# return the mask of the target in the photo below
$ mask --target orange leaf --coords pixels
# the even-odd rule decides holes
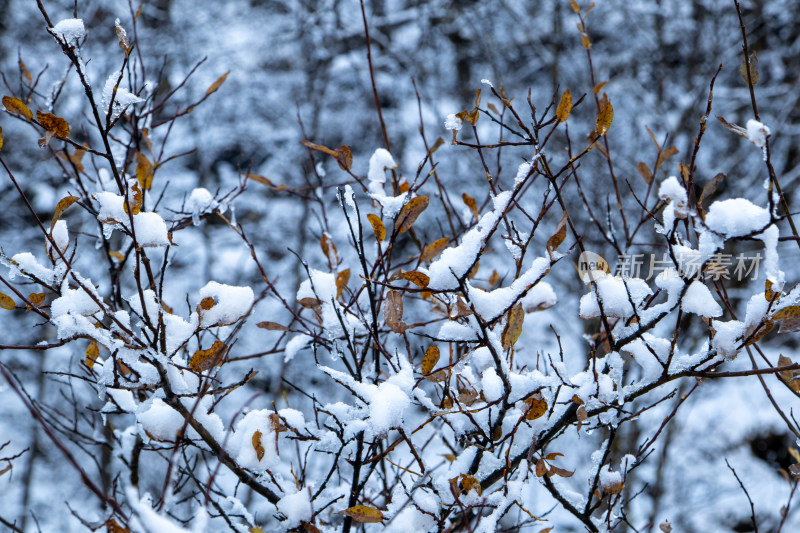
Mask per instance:
[[[411,199],[401,210],[395,222],[395,230],[399,233],[403,233],[409,230],[413,225],[420,214],[427,208],[429,201],[429,196],[418,196]]]
[[[362,505],[357,505],[340,512],[340,514],[348,516],[361,523],[380,523],[384,518],[384,517],[381,511],[373,507]]]
[[[227,348],[225,344],[222,341],[216,340],[210,349],[196,351],[192,357],[190,363],[190,368],[196,372],[202,372],[218,366],[221,362]]]
[[[431,345],[426,351],[421,364],[421,374],[426,375],[430,374],[433,369],[438,362],[440,358],[440,351],[437,345]]]
[[[37,120],[47,132],[51,132],[57,136],[62,137],[68,137],[69,133],[69,126],[66,120],[51,113],[43,113],[37,110]]]
[[[204,95],[208,96],[217,91],[222,85],[225,81],[230,71],[228,71],[222,75],[214,82],[209,87]]]
[[[568,87],[562,96],[556,112],[556,116],[559,122],[566,122],[570,115],[573,106],[571,93]]]
[[[369,221],[372,226],[376,239],[381,242],[385,240],[386,234],[385,226],[381,220],[377,215],[373,214],[368,214],[367,217]]]
[[[153,166],[145,155],[138,151],[134,153],[137,164],[136,169],[136,176],[142,189],[146,190],[150,190],[153,180],[154,171]]]
[[[13,97],[6,96],[2,98],[2,102],[4,106],[10,113],[24,116],[29,122],[33,116],[31,111],[20,99]]]
[[[85,364],[88,368],[92,369],[99,356],[99,348],[97,342],[93,339],[88,346],[86,350]]]
[[[14,310],[16,307],[14,300],[10,297],[4,293],[0,293],[0,308],[7,310]]]
[[[599,136],[604,136],[607,132],[613,120],[614,115],[613,108],[610,102],[606,102],[602,107],[596,118],[596,131]]]
[[[501,337],[502,343],[505,348],[511,348],[517,341],[521,333],[524,320],[524,311],[521,303],[517,303],[510,311],[508,317],[508,321],[504,329]]]
[[[409,272],[405,272],[399,276],[403,279],[410,281],[420,287],[423,288],[427,287],[430,281],[430,277],[421,272],[415,271],[411,271]]]
[[[262,460],[265,454],[265,450],[263,446],[261,441],[262,433],[259,431],[255,431],[251,439],[253,447],[256,453],[257,458],[260,462]]]
[[[557,226],[556,232],[549,238],[546,245],[548,252],[551,256],[563,242],[566,237],[566,233],[567,213],[565,210]]]
[[[479,212],[477,206],[476,200],[470,196],[465,193],[462,195],[462,199],[466,205],[470,208],[470,210],[475,218],[478,219],[479,217]]]
[[[420,261],[425,262],[429,261],[433,259],[437,256],[446,248],[449,243],[449,238],[442,238],[435,241],[424,248],[420,256]]]
[[[288,331],[287,327],[277,323],[268,321],[266,321],[257,323],[257,327],[268,330],[277,331]]]
[[[51,224],[50,231],[52,231],[56,223],[60,217],[66,210],[68,208],[80,198],[76,196],[67,196],[59,201],[56,207]]]
[[[335,282],[337,290],[337,299],[340,297],[350,278],[350,270],[346,269],[338,273],[336,277]]]

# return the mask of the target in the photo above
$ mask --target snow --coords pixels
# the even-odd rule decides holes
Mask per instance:
[[[55,319],[63,315],[71,314],[85,316],[91,316],[101,311],[100,307],[96,303],[89,294],[81,288],[73,289],[68,288],[65,283],[60,297],[52,301],[51,306],[51,318]],[[100,299],[95,293],[95,298]]]
[[[128,106],[145,101],[144,99],[133,94],[126,88],[122,86],[117,87],[115,94],[114,89],[120,79],[120,73],[117,71],[108,77],[103,88],[101,104],[101,108],[104,113],[108,112],[111,105],[111,112],[113,118],[117,118]],[[113,107],[111,104],[113,96]]]
[[[771,134],[769,127],[753,119],[749,119],[746,125],[747,138],[755,145],[760,148],[765,147],[767,139]]]
[[[462,127],[462,120],[454,114],[449,114],[446,118],[444,123],[444,127],[449,130],[459,131]]]
[[[77,45],[79,40],[83,38],[86,33],[83,20],[74,18],[75,19],[65,19],[58,22],[52,29],[54,34],[67,44],[72,45]]]
[[[613,471],[610,469],[610,465],[604,465],[599,472],[599,484],[601,489],[605,491],[614,490],[618,489],[621,485],[623,481],[623,477],[621,473],[617,471]]]
[[[732,358],[737,355],[741,347],[742,336],[746,330],[745,323],[735,320],[725,322],[716,320],[712,322],[712,326],[715,332],[712,342],[712,346],[717,350],[718,354],[726,358]]]
[[[227,285],[212,281],[199,290],[199,299],[212,298],[216,301],[211,309],[199,311],[200,327],[204,328],[209,327],[230,325],[235,323],[248,314],[254,302],[254,294],[251,288],[246,286],[242,287]]]
[[[705,222],[708,228],[729,238],[744,236],[763,229],[770,223],[770,215],[767,210],[754,204],[745,198],[736,198],[714,202],[710,207],[705,218]]]
[[[211,212],[218,207],[218,203],[210,192],[205,188],[196,188],[191,193],[187,201],[187,208],[192,215],[193,225],[198,226],[200,216],[206,213]]]
[[[179,431],[184,428],[185,421],[182,415],[169,406],[161,399],[155,398],[146,408],[137,414],[137,419],[141,426],[143,431],[152,438],[159,441],[174,441]]]
[[[12,264],[6,264],[9,268],[9,276],[10,280],[14,280],[16,275],[33,276],[48,284],[53,282],[56,277],[56,272],[41,265],[32,253],[26,252],[16,254],[10,258]]]
[[[524,291],[532,287],[549,271],[550,261],[546,258],[540,257],[535,259],[529,269],[512,282],[510,286],[497,289],[487,292],[468,283],[468,293],[470,301],[474,306],[476,312],[486,320],[492,320],[507,311],[517,300]]]
[[[558,303],[558,299],[554,290],[550,284],[541,280],[531,288],[525,296],[521,300],[524,310],[527,313],[550,308]]]
[[[158,247],[170,245],[167,227],[163,218],[155,212],[141,212],[133,216],[135,234],[137,243],[141,247]]]
[[[375,150],[369,161],[368,179],[372,182],[376,182],[381,184],[385,183],[385,169],[393,169],[398,167],[390,152],[382,148],[380,148]]]
[[[371,432],[375,435],[384,435],[390,428],[401,426],[403,421],[405,411],[410,405],[410,399],[406,392],[392,382],[386,381],[378,386],[375,394],[372,398],[369,407],[369,421],[371,425]]]
[[[284,348],[284,362],[287,363],[292,360],[299,351],[310,343],[312,337],[302,334],[298,334],[291,338],[286,344]]]
[[[687,194],[685,189],[675,176],[671,176],[663,181],[659,189],[659,198],[667,202],[666,206],[663,213],[663,226],[665,231],[671,231],[675,220],[687,217]]]
[[[396,217],[406,202],[407,192],[402,193],[396,197],[384,195],[380,192],[369,194],[373,199],[380,203],[383,210],[383,214],[387,217],[392,218]],[[374,182],[370,182],[370,190],[376,189],[372,184],[377,184],[382,192],[383,188],[383,184],[378,182]]]
[[[623,278],[619,276],[604,275],[595,281],[603,306],[603,311],[607,317],[629,318],[635,312],[629,300],[633,300],[634,304],[638,306],[653,292],[645,281],[639,278]],[[594,290],[582,296],[580,302],[580,317],[586,319],[599,317],[601,313]]]
[[[482,373],[481,381],[482,389],[487,402],[493,402],[499,400],[504,395],[504,387],[501,379],[493,367],[489,367]]]
[[[67,223],[63,220],[58,220],[54,226],[51,235],[56,246],[60,250],[62,254],[65,254],[69,245],[69,236]],[[58,253],[53,250],[52,257],[58,257]],[[47,249],[51,249],[49,245]]]
[[[286,521],[283,525],[285,528],[290,529],[300,526],[301,521],[309,521],[313,513],[313,506],[310,500],[308,490],[301,490],[295,493],[285,496],[277,503],[278,510],[286,516]]]
[[[681,307],[685,312],[708,318],[717,317],[721,316],[723,312],[721,307],[717,303],[708,288],[703,282],[696,280],[691,283],[685,293],[681,303]]]

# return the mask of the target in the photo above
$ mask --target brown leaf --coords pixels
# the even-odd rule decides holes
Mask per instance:
[[[99,356],[99,348],[96,340],[92,340],[88,346],[86,350],[85,359],[85,364],[88,368],[92,369]]]
[[[227,77],[230,72],[230,70],[222,75],[214,82],[210,85],[205,94],[207,97],[218,90],[226,80]]]
[[[31,293],[28,297],[28,299],[34,307],[39,307],[45,303],[46,295],[45,293]]]
[[[128,199],[126,202],[123,202],[123,209],[126,214],[130,212],[133,215],[138,215],[143,204],[143,193],[138,183],[134,182],[129,191],[129,196],[131,191],[133,192],[133,197]]]
[[[449,243],[449,238],[441,238],[426,246],[420,255],[420,262],[427,262],[433,259],[437,256],[446,248]]]
[[[765,282],[765,297],[767,301],[771,301],[775,298],[776,294],[775,293],[772,289],[773,284],[768,278]]]
[[[337,292],[336,298],[338,299],[340,297],[350,278],[350,270],[346,269],[338,273],[336,277],[335,281]]]
[[[217,339],[209,349],[196,351],[192,357],[190,363],[190,368],[196,372],[203,372],[221,364],[224,355],[227,348],[225,344]]]
[[[67,196],[58,202],[51,222],[50,231],[52,231],[56,223],[64,212],[74,203],[80,198],[76,196]]]
[[[574,471],[571,472],[561,468],[550,465],[548,475],[552,475],[554,474],[566,478],[570,477],[574,475]]]
[[[465,193],[462,195],[462,199],[469,208],[471,212],[476,219],[476,221],[479,217],[479,212],[477,206],[476,200],[470,196]]]
[[[546,460],[551,461],[555,460],[559,456],[563,457],[563,454],[558,452],[551,452],[553,453],[548,453],[545,457]]]
[[[535,473],[537,477],[543,477],[547,472],[547,466],[543,458],[540,458],[537,462],[535,468]]]
[[[55,135],[63,138],[69,136],[69,126],[66,120],[51,113],[44,113],[37,110],[37,120],[46,131],[51,132]]]
[[[0,308],[7,310],[14,310],[16,307],[14,300],[10,297],[4,293],[0,293]]]
[[[384,224],[378,216],[374,214],[368,214],[367,217],[369,221],[372,226],[376,239],[380,242],[384,241],[386,236],[386,232]]]
[[[602,106],[596,118],[596,131],[599,136],[604,136],[607,132],[613,120],[614,115],[612,103],[606,102]]]
[[[470,271],[467,276],[468,279],[474,279],[477,275],[479,271],[480,266],[480,262],[478,261],[477,260],[475,264]]]
[[[744,82],[748,85],[752,84],[753,85],[757,84],[759,77],[757,70],[758,59],[755,51],[751,51],[749,59],[749,78],[748,75],[748,68],[747,61],[743,60],[739,70]]]
[[[212,309],[215,304],[214,297],[205,297],[199,303],[196,310],[198,313]]]
[[[539,418],[546,414],[548,407],[547,403],[544,399],[532,397],[533,398],[528,398],[524,401],[528,406],[525,415],[526,420],[534,420]]]
[[[331,269],[333,269],[339,264],[338,255],[338,251],[330,235],[326,232],[324,232],[320,240],[320,244],[322,251],[326,258]]]
[[[569,0],[570,5],[573,11],[577,14],[581,13],[580,12],[580,8],[576,0]]]
[[[380,523],[384,518],[382,512],[376,508],[364,505],[357,505],[344,510],[339,513],[344,515],[349,516],[359,523]]]
[[[481,484],[474,476],[466,474],[461,475],[460,483],[462,490],[466,493],[472,490],[474,490],[480,495],[482,491]]]
[[[708,182],[704,186],[698,203],[702,204],[705,198],[709,196],[715,192],[719,183],[725,178],[728,177],[723,173],[718,173]]]
[[[107,532],[110,533],[131,533],[130,530],[119,525],[118,525],[114,519],[110,519],[106,522]]]
[[[433,369],[439,361],[440,357],[440,351],[437,345],[431,345],[426,351],[421,364],[421,374],[426,376],[431,373]]]
[[[573,106],[571,93],[569,87],[563,94],[561,98],[560,102],[557,108],[556,115],[558,122],[566,122],[570,115]]]
[[[552,255],[563,242],[566,237],[566,233],[567,213],[565,210],[555,232],[548,240],[546,245],[548,253],[552,256]]]
[[[315,309],[321,306],[322,302],[315,298],[309,297],[302,298],[297,302],[303,307],[309,309]]]
[[[439,137],[434,143],[432,147],[430,149],[430,153],[432,154],[438,150],[441,146],[445,144],[445,142],[443,138]]]
[[[602,91],[608,82],[609,81],[604,81],[597,83],[593,88],[593,92],[595,95],[599,95]]]
[[[501,339],[502,343],[505,348],[511,348],[517,341],[521,333],[524,320],[524,311],[521,303],[517,303],[509,312],[508,317],[508,321],[503,331]]]
[[[386,325],[390,327],[395,333],[403,333],[407,327],[406,324],[402,322],[403,306],[402,295],[397,291],[391,290],[388,294],[384,306],[384,317]]]
[[[426,380],[437,383],[444,381],[448,375],[446,370],[442,369],[432,373],[426,376]]]
[[[653,179],[653,175],[648,166],[643,162],[638,162],[637,169],[647,184],[651,183]]]
[[[116,34],[118,38],[118,43],[120,47],[126,54],[130,52],[131,48],[129,40],[127,36],[127,31],[119,24],[118,20],[115,25]]]
[[[33,78],[31,73],[21,58],[18,61],[20,71],[25,79],[29,85],[33,83]]]
[[[429,276],[421,272],[415,271],[409,271],[401,274],[401,278],[409,281],[422,288],[427,287],[430,281]]]
[[[781,309],[772,314],[772,320],[796,319],[800,318],[800,306],[790,306]]]
[[[338,158],[338,154],[337,151],[331,149],[323,145],[316,144],[311,142],[307,140],[303,140],[299,143],[309,148],[318,151],[322,152],[335,158]]]
[[[6,96],[2,98],[2,102],[7,111],[13,114],[24,116],[29,122],[32,119],[33,115],[30,109],[19,99],[15,97]]]
[[[261,441],[262,433],[259,431],[255,431],[252,437],[251,442],[252,440],[252,445],[256,453],[257,458],[260,462],[262,460],[265,454],[265,450],[263,446]]]
[[[3,131],[1,126],[0,128],[0,150],[2,150],[3,144]]]
[[[401,210],[395,222],[395,230],[398,233],[403,233],[409,230],[413,225],[420,214],[427,208],[429,201],[429,196],[418,196],[411,199]]]
[[[759,329],[757,333],[748,340],[745,345],[749,346],[758,342],[772,330],[774,326],[774,321],[769,320]]]
[[[335,157],[339,165],[342,170],[349,171],[352,167],[353,159],[350,147],[345,145],[341,145],[336,148],[335,153]]]
[[[721,116],[717,116],[718,121],[727,129],[732,132],[744,138],[748,138],[748,135],[746,129],[742,127],[735,124],[729,122],[722,117]]]
[[[288,327],[282,325],[275,322],[265,321],[257,323],[257,327],[268,330],[275,331],[289,331]]]
[[[153,166],[145,155],[138,151],[134,153],[137,164],[136,169],[136,176],[140,185],[143,190],[150,190],[152,185],[154,173]]]
[[[490,287],[495,287],[501,280],[499,273],[495,270],[494,269],[488,280]]]
[[[263,176],[257,174],[249,173],[245,173],[244,175],[246,179],[252,180],[267,186],[273,187],[273,182],[267,178]]]
[[[321,533],[321,531],[314,525],[310,523],[305,521],[300,521],[301,524],[307,533]]]
[[[663,163],[667,161],[670,158],[679,153],[679,151],[676,147],[672,146],[662,151],[659,156],[656,165],[655,170],[657,171]]]
[[[478,399],[479,395],[477,391],[471,387],[467,386],[462,386],[459,382],[459,391],[458,398],[459,402],[467,406],[471,406]]]

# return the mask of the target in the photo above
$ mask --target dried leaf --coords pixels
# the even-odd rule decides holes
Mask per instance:
[[[144,201],[143,197],[143,193],[138,183],[135,182],[130,188],[129,195],[132,190],[134,196],[123,203],[123,209],[126,214],[130,212],[130,214],[135,215],[139,214]]]
[[[718,121],[727,129],[732,132],[744,138],[748,138],[748,135],[746,129],[742,127],[735,124],[729,122],[722,117],[721,116],[717,116]]]
[[[477,275],[479,271],[480,266],[480,262],[478,261],[477,261],[470,271],[467,276],[468,279],[474,279]]]
[[[765,298],[767,301],[771,301],[775,298],[776,294],[772,289],[773,284],[768,278],[765,282]]]
[[[257,174],[249,173],[245,173],[244,175],[246,179],[252,180],[267,186],[272,187],[274,186],[272,181],[265,177]]]
[[[800,306],[790,306],[781,309],[772,314],[772,320],[796,319],[800,318]]]
[[[109,251],[109,256],[113,258],[115,260],[120,263],[124,261],[125,257],[121,252],[117,251]]]
[[[462,387],[459,383],[459,393],[458,398],[459,402],[467,406],[471,406],[477,400],[479,396],[477,391],[470,387],[466,386]]]
[[[778,373],[778,377],[784,381],[788,382],[792,379],[793,375],[793,370],[786,370]],[[781,354],[779,358],[777,367],[781,367],[788,366],[793,364],[791,359]]]
[[[50,231],[52,231],[56,223],[64,212],[73,204],[80,198],[76,196],[67,196],[58,202],[51,222]]]
[[[300,521],[301,524],[307,533],[321,533],[321,531],[314,525],[310,523],[305,521]]]
[[[13,114],[24,116],[29,122],[32,119],[33,115],[30,109],[19,99],[15,97],[6,96],[2,98],[2,102],[7,111]]]
[[[440,351],[437,345],[431,345],[426,351],[421,364],[421,374],[426,376],[432,372],[438,362],[440,358]]]
[[[739,71],[746,85],[753,85],[757,84],[759,77],[757,70],[758,59],[755,51],[751,51],[749,59],[749,78],[748,75],[748,62],[745,60],[742,61]]]
[[[384,518],[384,517],[381,511],[372,507],[364,505],[357,505],[342,511],[339,513],[344,515],[349,516],[359,523],[380,523]]]
[[[439,137],[434,143],[434,144],[430,149],[430,153],[432,154],[436,152],[441,146],[445,144],[445,142],[443,138]]]
[[[528,398],[524,401],[528,406],[525,415],[525,420],[534,420],[539,418],[546,414],[548,407],[547,403],[544,399],[538,398]]]
[[[222,75],[214,82],[209,87],[204,95],[208,96],[217,91],[222,85],[225,82],[230,70]]]
[[[92,340],[88,346],[86,350],[85,359],[85,364],[88,368],[92,369],[99,356],[99,348],[96,340]]]
[[[488,280],[490,287],[494,287],[500,283],[501,279],[499,273],[495,270],[494,269]]]
[[[524,320],[524,311],[521,303],[517,303],[510,311],[508,317],[508,321],[503,331],[501,339],[502,343],[505,348],[511,348],[517,341],[521,333]]]
[[[255,431],[251,439],[253,448],[254,448],[258,461],[262,460],[265,454],[265,450],[263,446],[261,441],[262,433],[259,431]]]
[[[118,525],[114,519],[109,519],[105,524],[107,528],[108,533],[131,533],[130,530],[119,525]]]
[[[205,350],[199,350],[195,352],[190,361],[190,368],[196,372],[203,372],[221,364],[224,355],[227,348],[225,344],[222,341],[216,340],[211,347]]]
[[[587,34],[582,32],[581,37],[581,42],[583,47],[588,51],[591,47],[591,42]]]
[[[651,183],[653,179],[653,175],[648,166],[643,162],[638,162],[637,169],[647,184]]]
[[[563,458],[563,454],[558,452],[554,452],[547,454],[545,457],[546,460],[551,461],[555,460],[557,457],[562,456]]]
[[[397,333],[403,333],[407,326],[402,322],[403,306],[402,295],[397,291],[392,290],[388,294],[384,306],[384,318],[387,326]]]
[[[704,186],[698,203],[702,204],[705,198],[709,196],[715,192],[719,183],[727,176],[723,173],[718,173],[708,182]]]
[[[446,248],[449,243],[449,238],[442,238],[437,240],[425,247],[420,255],[420,262],[427,262],[433,259],[437,256]]]
[[[552,256],[552,255],[563,242],[566,237],[566,233],[567,213],[565,210],[555,232],[548,240],[546,245],[548,253]]]
[[[577,14],[581,13],[580,12],[580,8],[576,0],[569,0],[570,5],[573,11]]]
[[[399,276],[403,279],[410,281],[416,285],[422,288],[427,287],[430,281],[429,276],[421,272],[415,271],[411,271],[409,272],[405,272]]]
[[[655,170],[657,171],[663,163],[673,156],[679,153],[679,151],[676,147],[672,146],[662,151],[659,156],[656,165]]]
[[[137,165],[136,168],[136,176],[140,185],[143,190],[150,190],[152,185],[154,173],[153,166],[145,155],[138,151],[134,153]]]
[[[0,293],[0,308],[7,310],[14,310],[16,307],[14,300],[10,297],[4,293]]]
[[[606,102],[601,108],[596,119],[596,131],[599,136],[604,136],[607,132],[613,120],[614,115],[612,103]]]
[[[593,87],[593,92],[595,95],[599,95],[607,84],[609,82],[607,81],[603,81],[598,83]]]
[[[758,342],[772,330],[774,326],[774,321],[769,320],[759,329],[757,333],[750,338],[746,343],[747,347]]]
[[[474,490],[480,495],[482,491],[481,485],[479,481],[472,475],[462,474],[461,476],[460,483],[462,490],[466,493],[472,490]]]
[[[367,217],[369,221],[372,226],[376,239],[380,242],[384,241],[386,236],[386,232],[384,224],[378,216],[374,214],[368,214]]]
[[[338,299],[340,297],[350,278],[350,270],[346,269],[338,273],[336,277],[335,281],[337,292],[336,298]]]
[[[566,122],[570,115],[573,106],[571,93],[569,87],[563,94],[561,98],[560,102],[557,108],[556,115],[558,122]]]
[[[479,212],[477,206],[476,200],[470,196],[465,193],[462,195],[462,199],[469,208],[471,212],[476,219],[476,221],[479,217]]]
[[[257,327],[268,330],[275,331],[289,331],[288,327],[282,325],[275,322],[268,321],[258,322]]]
[[[29,85],[33,83],[33,78],[31,73],[26,66],[21,57],[18,61],[19,68],[21,73]]]
[[[66,120],[51,113],[44,113],[37,110],[37,120],[46,131],[51,132],[55,135],[64,138],[69,136],[69,126]]]
[[[535,468],[535,473],[537,477],[543,477],[547,472],[547,466],[543,458],[540,458],[537,462]]]
[[[201,300],[196,309],[198,313],[212,309],[215,304],[214,297],[206,297]]]
[[[339,165],[342,170],[349,171],[352,167],[353,159],[350,147],[345,145],[341,145],[336,148],[335,153],[335,157]]]
[[[321,306],[322,302],[315,298],[309,297],[302,298],[297,302],[303,307],[309,309],[315,309]]]
[[[127,32],[120,24],[117,18],[115,25],[116,34],[118,38],[118,42],[120,47],[126,54],[130,52],[131,48],[129,40],[127,36]]]
[[[403,233],[409,230],[413,225],[420,214],[427,208],[429,201],[429,196],[418,196],[411,199],[401,210],[395,222],[395,231],[398,233]]]
[[[548,475],[552,476],[554,474],[566,478],[570,477],[574,475],[574,471],[571,472],[561,468],[550,465],[550,469],[549,470]],[[620,488],[621,490],[621,483]]]
[[[334,269],[339,262],[338,257],[338,251],[329,233],[325,232],[321,235],[320,243],[321,249],[327,260],[330,268]]]
[[[28,297],[28,299],[33,306],[38,308],[45,303],[46,297],[46,293],[31,293]]]
[[[3,144],[3,131],[1,126],[0,128],[0,150],[2,150]]]
[[[426,376],[426,380],[437,383],[444,381],[447,377],[447,371],[443,369],[432,373]]]

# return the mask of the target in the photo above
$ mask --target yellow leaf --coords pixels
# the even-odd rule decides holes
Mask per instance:
[[[340,297],[349,280],[351,274],[349,269],[347,269],[342,271],[337,274],[335,282],[337,290],[337,299]]]
[[[571,93],[569,87],[564,93],[561,98],[560,102],[557,109],[556,116],[559,122],[566,122],[570,115],[573,106]]]
[[[438,362],[440,358],[440,351],[437,345],[431,345],[426,351],[421,364],[421,374],[426,376],[431,373],[431,372]]]
[[[153,181],[154,171],[153,166],[145,155],[138,151],[134,153],[137,165],[136,168],[136,176],[140,185],[143,190],[150,190]]]
[[[125,257],[121,252],[117,251],[110,251],[109,254],[112,258],[121,263],[123,261],[124,261]]]
[[[566,237],[566,233],[567,213],[565,210],[555,232],[548,240],[546,245],[548,253],[552,255],[563,242]]]
[[[190,361],[190,368],[196,372],[202,372],[213,368],[221,363],[227,347],[222,341],[217,340],[213,344],[211,348],[204,350],[199,350],[195,352]]]
[[[602,107],[596,118],[596,131],[599,136],[604,136],[607,132],[613,120],[614,113],[613,112],[613,107],[610,102],[606,102]]]
[[[772,289],[773,284],[768,278],[765,283],[765,297],[767,301],[772,301],[775,297],[775,293]]]
[[[205,95],[208,96],[217,91],[222,85],[225,81],[230,71],[228,71],[222,75],[213,83],[211,85],[206,91]]]
[[[395,222],[395,230],[399,233],[403,233],[409,230],[413,225],[420,214],[427,208],[429,201],[429,196],[418,196],[411,199],[401,210]]]
[[[59,201],[56,207],[51,224],[50,231],[52,231],[56,223],[61,216],[66,210],[68,208],[80,198],[76,196],[67,196]]]
[[[245,173],[244,176],[248,179],[258,182],[269,187],[273,187],[272,181],[265,177],[257,174]]]
[[[449,243],[449,238],[442,238],[435,241],[424,248],[420,256],[420,262],[427,262],[433,259],[437,256],[446,248]]]
[[[679,151],[676,147],[672,146],[662,151],[658,158],[655,169],[657,171],[660,166],[670,158],[675,155],[679,153]]]
[[[581,39],[582,45],[588,51],[591,47],[591,42],[587,34],[586,33],[582,33],[581,35]]]
[[[126,214],[130,212],[133,215],[138,215],[143,204],[143,193],[138,183],[133,183],[129,191],[129,196],[131,191],[133,192],[133,198],[129,198],[127,202],[123,202],[123,209]]]
[[[384,517],[381,511],[372,507],[364,505],[357,505],[340,512],[340,514],[348,516],[361,523],[380,523],[384,518]]]
[[[647,165],[643,162],[638,162],[637,169],[647,184],[651,183],[653,179],[652,173]]]
[[[19,98],[6,96],[2,98],[2,102],[4,106],[10,113],[23,116],[29,121],[32,119],[33,115],[31,111]]]
[[[479,214],[477,206],[475,199],[465,193],[462,195],[462,199],[469,208],[475,218],[477,219],[479,218]]]
[[[430,281],[430,277],[421,272],[415,271],[411,271],[409,272],[405,272],[399,276],[403,279],[410,281],[420,287],[423,288],[427,287]]]
[[[403,306],[402,295],[397,291],[392,290],[388,294],[384,306],[384,318],[386,325],[396,333],[403,333],[407,326],[402,320],[403,310]]]
[[[37,120],[46,131],[51,132],[55,135],[63,138],[69,136],[69,126],[66,120],[51,113],[44,113],[37,110]]]
[[[261,441],[262,433],[259,431],[255,431],[252,437],[252,444],[254,449],[256,453],[257,458],[260,462],[262,460],[265,454],[265,450],[263,446]]]
[[[374,214],[368,214],[367,217],[369,221],[372,226],[376,239],[380,242],[384,240],[386,236],[386,232],[384,224],[378,216]]]
[[[14,310],[16,307],[14,300],[10,297],[4,293],[0,293],[0,308],[7,310]]]
[[[570,5],[573,11],[577,14],[581,13],[580,12],[580,8],[576,0],[570,0]]]
[[[29,85],[32,84],[33,80],[32,75],[21,58],[18,61],[20,71]]]
[[[88,368],[92,369],[99,356],[99,348],[97,342],[93,339],[88,346],[86,350],[85,364]]]
[[[604,81],[596,84],[593,88],[593,93],[597,95],[599,95],[608,82],[609,81]]]
[[[796,319],[800,318],[800,306],[790,306],[781,309],[772,314],[772,320]]]
[[[501,337],[502,343],[505,348],[511,348],[516,342],[521,334],[524,320],[524,312],[522,304],[518,303],[510,310],[507,323],[504,329]]]
[[[541,417],[547,412],[548,406],[545,400],[540,398],[529,398],[524,401],[528,406],[525,415],[526,420],[533,420],[537,419]]]
[[[3,134],[2,127],[0,127],[0,150],[2,150],[3,144]]]
[[[268,321],[266,321],[257,323],[257,327],[268,330],[275,331],[288,331],[287,327],[277,323]]]
[[[469,491],[474,490],[480,495],[482,491],[480,482],[472,475],[462,474],[461,477],[460,484],[463,491],[468,493]]]
[[[31,293],[28,297],[28,299],[34,307],[40,307],[45,301],[46,297],[46,293]]]

